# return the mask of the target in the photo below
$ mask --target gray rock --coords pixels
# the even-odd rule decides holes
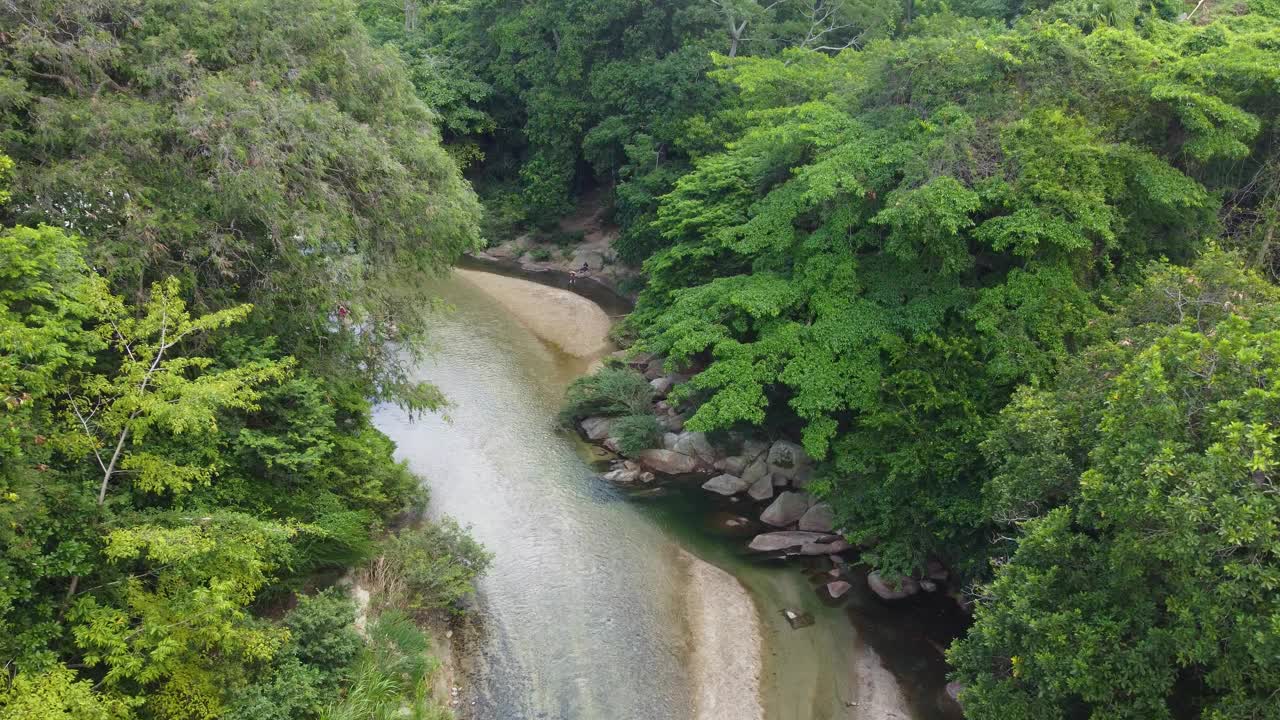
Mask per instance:
[[[923,579],[919,581],[919,583],[921,589],[926,592],[936,592],[938,589],[938,584],[934,581],[930,579]]]
[[[749,464],[747,468],[742,472],[741,476],[749,482],[754,483],[762,478],[768,479],[770,475],[767,464],[764,459],[760,458]]]
[[[665,398],[673,387],[673,383],[670,377],[659,377],[649,382],[650,387],[654,390],[655,396],[659,398]]]
[[[770,500],[774,495],[771,479],[767,476],[763,476],[749,486],[747,493],[753,500],[760,501]]]
[[[648,449],[640,452],[635,458],[641,465],[654,472],[672,475],[687,474],[697,472],[702,467],[700,462],[695,458],[671,450],[659,449]]]
[[[703,489],[726,496],[730,496],[747,490],[749,486],[742,478],[727,474],[723,474],[714,477],[702,485]]]
[[[774,473],[784,476],[789,480],[797,477],[803,469],[807,468],[811,463],[809,458],[801,446],[795,443],[784,440],[778,440],[771,447],[768,453],[768,459],[769,469]]]
[[[880,597],[885,600],[901,600],[916,594],[920,591],[920,584],[914,579],[906,576],[900,577],[891,582],[886,581],[878,572],[871,572],[867,578],[869,587]]]
[[[852,547],[848,542],[842,539],[837,539],[827,543],[807,543],[800,548],[799,554],[808,556],[833,555],[850,550]]]
[[[595,416],[585,418],[579,423],[587,437],[591,440],[598,441],[608,437],[611,429],[615,422],[614,418]]]
[[[806,466],[799,469],[791,480],[792,487],[799,489],[804,489],[808,487],[813,477],[813,468],[810,466]]]
[[[603,447],[617,454],[622,454],[620,439],[615,437],[608,437],[601,443]]]
[[[811,506],[799,520],[798,529],[806,531],[823,532],[830,532],[834,530],[834,515],[830,506],[825,503],[818,503]]]
[[[945,687],[945,691],[948,697],[957,703],[961,703],[961,696],[965,688],[965,684],[958,682],[949,682]]]
[[[807,494],[794,492],[782,492],[761,515],[762,522],[777,527],[786,527],[798,521],[809,508],[810,499]]]
[[[637,469],[618,468],[606,473],[601,477],[605,480],[618,485],[630,485],[639,482],[641,471]]]
[[[705,434],[701,432],[682,432],[673,449],[677,452],[697,458],[707,465],[712,465],[719,455],[707,440]]]
[[[933,559],[929,559],[926,564],[926,575],[929,579],[940,582],[947,580],[949,576],[949,572],[945,566],[939,560]]]
[[[748,439],[743,443],[741,454],[749,460],[754,460],[765,454],[768,450],[770,446],[767,442],[756,439]]]
[[[664,418],[659,419],[660,423],[666,427],[671,432],[679,433],[684,429],[685,418],[679,414],[671,414]]]
[[[662,444],[663,449],[673,450],[679,437],[676,433],[671,432],[663,433]]]
[[[653,380],[665,375],[664,360],[659,357],[655,357],[646,364],[643,373],[644,377],[648,380]]]
[[[741,477],[747,466],[747,462],[745,458],[741,456],[730,456],[719,459],[715,462],[714,467],[723,472]]]
[[[827,584],[826,589],[829,596],[834,599],[838,599],[846,594],[852,587],[850,583],[843,581],[835,581]]]
[[[788,478],[784,475],[779,473],[770,473],[770,477],[772,478],[772,484],[778,488],[784,488],[788,487],[790,483]]]
[[[793,531],[783,531],[758,534],[749,544],[748,549],[759,552],[775,552],[800,548],[807,544],[822,544],[830,542],[838,538],[828,534]]]

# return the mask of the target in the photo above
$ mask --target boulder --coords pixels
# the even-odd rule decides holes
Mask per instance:
[[[820,544],[829,543],[837,539],[836,536],[827,534],[793,531],[780,531],[760,534],[753,538],[748,547],[751,551],[762,552],[775,552],[801,548],[806,544]]]
[[[773,485],[778,488],[786,488],[790,483],[789,478],[784,475],[775,473],[770,473]]]
[[[723,472],[741,477],[747,466],[747,462],[745,458],[741,456],[730,456],[719,459],[715,462],[714,467]]]
[[[808,556],[833,555],[850,550],[852,547],[848,542],[842,539],[837,539],[826,543],[807,543],[801,546],[798,554]]]
[[[723,474],[714,477],[702,485],[703,489],[726,496],[731,496],[744,491],[748,489],[749,484],[745,482],[742,478],[727,474]]]
[[[827,584],[826,589],[829,596],[834,599],[838,599],[846,594],[852,587],[850,583],[843,581],[835,581]]]
[[[810,499],[807,494],[794,492],[782,492],[761,515],[761,522],[777,527],[786,527],[796,522],[805,514],[809,507]]]
[[[654,472],[672,475],[688,474],[699,471],[701,465],[697,459],[671,450],[659,449],[648,449],[640,452],[635,458],[641,465]]]
[[[761,502],[772,498],[774,493],[771,480],[767,475],[760,478],[749,486],[747,493],[752,499]]]
[[[798,529],[805,531],[824,532],[830,532],[834,530],[834,515],[830,506],[825,503],[818,503],[811,506],[798,521]]]
[[[622,467],[606,472],[602,477],[605,480],[618,485],[631,485],[639,482],[641,471],[638,469],[630,469]]]
[[[937,591],[939,586],[938,586],[937,582],[927,578],[919,580],[919,585],[923,591],[932,593]]]
[[[676,433],[671,432],[663,433],[662,444],[663,449],[674,450],[677,441],[679,437]]]
[[[949,682],[945,687],[945,692],[948,697],[957,703],[961,703],[961,696],[965,688],[964,684],[959,682]]]
[[[593,441],[600,441],[609,436],[612,427],[615,422],[615,418],[596,416],[592,416],[583,419],[579,424],[588,438]]]
[[[664,360],[660,357],[653,357],[646,365],[643,371],[644,377],[648,380],[653,380],[665,375],[664,364]]]
[[[930,579],[939,582],[945,581],[949,578],[949,573],[946,567],[939,560],[933,559],[929,559],[926,564],[926,576]]]
[[[740,475],[749,482],[754,483],[762,478],[769,479],[770,475],[767,464],[763,458],[756,460],[748,465]]]
[[[697,458],[707,465],[712,465],[719,455],[706,439],[705,433],[699,432],[683,432],[679,437],[673,449],[677,452]]]
[[[656,398],[665,398],[668,394],[673,386],[673,382],[669,376],[667,377],[660,377],[650,381],[649,384],[653,390]]]
[[[679,433],[683,430],[685,419],[681,414],[672,414],[663,418],[659,418],[659,422],[671,432]]]
[[[905,576],[897,578],[894,582],[888,582],[877,572],[871,572],[867,577],[868,584],[871,590],[884,600],[901,600],[916,594],[920,591],[920,585],[915,579]]]
[[[801,446],[795,443],[784,440],[778,440],[769,449],[767,459],[770,471],[789,480],[794,479],[810,466],[811,461]]]
[[[756,439],[749,439],[743,442],[741,454],[749,460],[754,460],[765,454],[768,450],[770,446],[767,442]]]
[[[622,454],[620,439],[615,437],[608,437],[601,443],[603,447],[617,454]]]
[[[654,405],[654,411],[659,416],[668,414],[674,411],[669,403],[665,400],[659,400]]]

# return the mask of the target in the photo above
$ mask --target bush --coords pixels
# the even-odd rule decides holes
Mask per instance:
[[[593,374],[576,379],[567,390],[565,403],[560,415],[562,423],[569,425],[584,417],[595,415],[615,416],[628,415],[646,415],[650,413],[655,393],[642,375],[627,367],[605,367]]]
[[[360,650],[362,643],[354,628],[355,603],[338,588],[329,588],[313,596],[300,598],[300,604],[285,617],[284,623],[289,630],[294,653],[299,660],[325,674],[326,681],[337,677],[354,661]]]
[[[618,438],[620,450],[627,455],[632,455],[646,449],[657,447],[661,444],[663,428],[652,414],[647,413],[628,415],[618,420],[612,427],[612,435]]]
[[[388,537],[382,544],[381,551],[365,571],[364,583],[370,590],[374,602],[380,607],[394,607],[409,610],[427,611],[448,609],[457,611],[460,600],[474,591],[474,580],[488,568],[493,557],[460,526],[449,517],[438,523],[425,523],[419,527],[405,529]]]
[[[529,254],[534,261],[543,262],[547,261],[551,259],[551,250],[545,247],[536,247]]]

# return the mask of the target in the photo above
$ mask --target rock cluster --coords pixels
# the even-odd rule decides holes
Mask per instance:
[[[684,429],[685,417],[669,394],[689,376],[671,372],[662,358],[646,354],[620,357],[648,380],[655,393],[654,413],[664,430],[659,447],[643,450],[627,460],[621,460],[602,478],[624,487],[651,483],[657,475],[678,476],[703,475],[702,489],[736,502],[748,500],[758,508],[760,524],[772,529],[755,535],[748,544],[749,551],[780,557],[829,556],[835,564],[833,579],[824,586],[829,597],[838,600],[853,588],[846,575],[847,561],[839,555],[854,549],[837,527],[833,507],[817,500],[807,491],[813,472],[813,462],[801,445],[783,438],[770,442],[750,438],[727,450],[712,444],[704,433]],[[886,601],[902,600],[921,592],[937,592],[949,577],[945,566],[932,560],[921,577],[883,577],[875,571],[865,579],[870,590]],[[614,419],[606,417],[587,417],[579,423],[584,436],[618,453],[619,439],[613,436]],[[743,512],[740,505],[733,512]]]

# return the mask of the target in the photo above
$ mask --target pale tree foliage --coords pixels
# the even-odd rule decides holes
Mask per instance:
[[[218,412],[231,409],[254,411],[262,384],[284,378],[293,361],[260,361],[240,367],[208,372],[212,358],[178,355],[174,351],[179,344],[244,319],[253,306],[241,305],[194,318],[188,311],[175,278],[156,283],[142,312],[136,316],[120,297],[111,294],[104,279],[94,276],[88,279],[88,295],[99,338],[119,354],[119,365],[102,372],[82,372],[66,391],[66,431],[54,441],[68,452],[89,456],[101,472],[95,503],[102,508],[117,475],[129,476],[132,487],[146,493],[183,492],[198,483],[209,483],[215,471],[214,452],[206,462],[180,461],[161,451],[162,444],[144,442],[152,435],[207,437],[216,432]],[[67,595],[68,601],[75,595],[79,577],[73,577]]]
[[[772,0],[768,2],[753,0],[710,0],[723,17],[729,38],[728,57],[735,57],[746,42],[767,42],[775,46],[804,48],[819,51],[834,52],[853,47],[859,47],[869,33],[891,20],[892,11],[881,3],[873,3],[869,6],[847,0]]]

